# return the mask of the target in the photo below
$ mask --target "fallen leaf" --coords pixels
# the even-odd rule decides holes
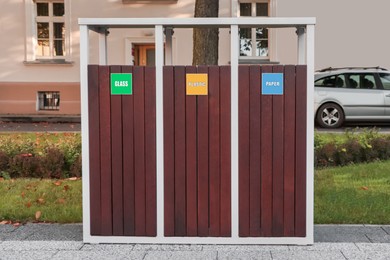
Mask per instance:
[[[31,202],[28,202],[24,205],[28,208],[32,207],[31,206]]]
[[[69,185],[64,185],[64,191],[68,191],[70,189]]]
[[[26,197],[25,196],[25,192],[22,192],[21,195],[22,198]]]
[[[4,178],[2,177],[0,177],[0,181],[4,181]]]
[[[52,184],[56,185],[54,186],[60,186],[62,184],[61,181],[58,181]]]
[[[10,221],[4,220],[0,222],[0,225],[5,225],[10,223]]]
[[[37,211],[35,214],[35,219],[38,221],[41,216],[41,211]]]
[[[37,203],[41,204],[45,204],[43,203],[45,202],[43,198],[39,198],[38,200],[37,198]]]
[[[67,179],[70,180],[74,181],[78,179],[77,177],[72,177]]]
[[[362,185],[361,190],[368,190],[369,188],[365,186],[363,186]]]
[[[64,204],[65,203],[65,199],[64,198],[60,198],[56,201],[60,204]]]
[[[22,224],[18,222],[17,222],[13,224],[14,227],[18,227]]]

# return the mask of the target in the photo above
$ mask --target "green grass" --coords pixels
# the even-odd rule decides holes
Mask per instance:
[[[314,204],[315,211],[314,218],[316,224],[334,224],[338,223],[349,224],[390,224],[390,161],[380,162],[317,170],[315,174],[315,200]]]
[[[14,222],[19,222],[36,221],[36,212],[41,211],[38,221],[65,223],[71,223],[82,222],[82,197],[81,180],[75,180],[21,179],[14,179],[10,180],[4,180],[0,181],[0,194],[3,194],[0,198],[0,221],[5,220],[10,220]]]

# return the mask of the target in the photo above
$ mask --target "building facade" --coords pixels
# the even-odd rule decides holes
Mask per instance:
[[[0,15],[0,32],[3,37],[0,43],[0,116],[5,117],[37,116],[48,117],[55,116],[64,117],[80,115],[79,53],[79,35],[78,18],[107,17],[167,17],[178,18],[193,17],[195,0],[85,0],[81,1],[67,0],[8,0],[1,2]],[[295,0],[220,0],[219,17],[254,16],[293,17],[317,17],[315,63],[316,69],[327,67],[370,66],[379,66],[390,69],[390,55],[388,50],[390,39],[385,33],[388,22],[387,10],[390,6],[390,1],[380,0],[370,5],[361,0],[329,1]],[[269,63],[295,64],[297,52],[296,31],[292,29],[242,28],[240,32],[240,63],[245,64]],[[154,66],[154,31],[150,29],[137,29],[119,30],[111,29],[108,38],[108,64]],[[192,61],[192,29],[175,29],[173,34],[172,61],[174,65],[190,65]],[[220,29],[219,65],[229,65],[229,29]],[[97,35],[91,35],[91,64],[98,62]]]

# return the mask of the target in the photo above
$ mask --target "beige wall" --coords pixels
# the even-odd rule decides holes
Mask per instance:
[[[390,38],[388,35],[390,20],[389,15],[390,5],[390,1],[386,0],[367,1],[359,0],[329,0],[325,1],[311,0],[277,0],[277,16],[304,16],[317,18],[315,45],[315,65],[316,69],[328,67],[363,66],[380,66],[390,69]],[[296,47],[296,42],[286,45],[291,37],[294,37],[294,31],[292,30],[288,33],[278,33],[277,38],[278,48],[278,57],[281,62],[291,63],[295,56],[288,53],[295,53]]]

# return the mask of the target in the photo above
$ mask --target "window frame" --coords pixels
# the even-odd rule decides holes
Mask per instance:
[[[60,64],[71,65],[73,64],[72,57],[72,50],[71,46],[72,44],[71,38],[72,30],[71,32],[70,11],[70,0],[25,0],[26,29],[25,46],[24,65],[43,64]],[[53,56],[52,48],[51,51],[50,56],[39,56],[37,52],[38,39],[37,24],[40,21],[44,22],[48,17],[37,17],[37,7],[36,3],[44,3],[46,2],[50,2],[49,7],[54,5],[52,3],[64,3],[64,15],[62,16],[54,17],[54,22],[62,22],[65,24],[65,28],[64,49],[65,55],[61,56]],[[54,34],[53,28],[51,28],[51,34]],[[50,39],[48,44],[52,44],[52,39]]]
[[[248,61],[257,61],[255,60],[264,61],[269,61],[271,56],[271,47],[270,43],[271,35],[271,29],[267,27],[268,33],[267,41],[268,45],[268,55],[266,56],[256,56],[257,48],[256,43],[257,45],[256,30],[258,28],[251,28],[251,38],[252,54],[249,56],[239,56],[240,61],[241,60]],[[270,17],[271,15],[271,0],[240,0],[236,3],[238,3],[237,12],[237,17],[241,17],[240,10],[240,5],[242,4],[246,4],[250,3],[251,5],[251,16],[249,17],[265,17],[265,16],[257,16],[256,13],[256,4],[259,3],[267,3],[268,7],[268,16],[266,16],[266,17]]]
[[[60,109],[60,103],[61,99],[60,95],[60,91],[38,91],[37,94],[37,111],[59,111]],[[45,107],[45,100],[46,100],[50,99],[46,97],[48,95],[52,95],[54,96],[50,98],[55,100],[56,96],[58,99],[57,104],[54,103],[53,105],[46,105]]]

